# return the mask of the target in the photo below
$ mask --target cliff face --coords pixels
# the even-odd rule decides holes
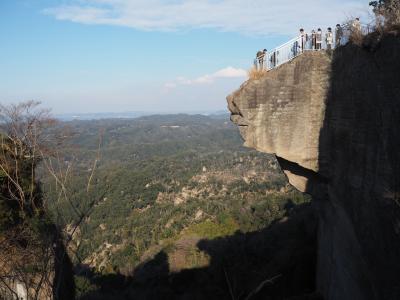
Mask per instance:
[[[387,35],[373,51],[366,48],[350,45],[337,49],[331,57],[324,53],[306,53],[293,61],[270,72],[262,79],[248,81],[237,91],[228,97],[229,107],[232,113],[232,120],[239,126],[246,145],[268,153],[274,153],[292,184],[300,190],[312,194],[314,198],[313,204],[319,216],[317,287],[326,299],[400,299],[400,163],[400,38]]]
[[[239,125],[246,146],[254,148],[262,152],[273,153],[278,157],[297,164],[302,168],[317,173],[319,169],[319,135],[324,122],[325,100],[328,91],[330,70],[330,59],[327,54],[310,52],[301,56],[294,61],[268,73],[265,77],[259,80],[249,81],[242,85],[240,89],[228,97],[229,108],[232,113],[232,121]],[[300,190],[305,191],[308,179],[297,172],[291,172],[288,167],[285,171],[291,180],[292,184]]]

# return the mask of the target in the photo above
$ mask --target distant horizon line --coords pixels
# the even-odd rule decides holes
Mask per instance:
[[[205,115],[203,116],[229,114],[228,109],[221,109],[217,110],[203,110],[181,111],[135,111],[113,112],[99,112],[69,113],[58,113],[53,115],[56,119],[65,120],[80,120],[103,119],[109,118],[120,119],[125,119],[142,117],[146,116],[161,115],[175,115],[179,114],[194,115]]]

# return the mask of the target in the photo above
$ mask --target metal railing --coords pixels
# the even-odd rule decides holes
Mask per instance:
[[[305,52],[310,51],[332,50],[339,46],[347,44],[352,36],[355,34],[367,35],[375,30],[374,26],[368,25],[362,25],[356,26],[352,23],[342,24],[342,34],[338,37],[335,30],[332,31],[330,39],[328,39],[327,32],[318,32],[300,35],[272,50],[255,59],[254,64],[255,68],[268,71],[273,69],[292,60]]]

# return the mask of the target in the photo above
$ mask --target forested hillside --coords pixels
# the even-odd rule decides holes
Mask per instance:
[[[59,188],[53,177],[43,178],[47,196],[56,220],[72,238],[69,248],[77,271],[77,285],[82,296],[88,290],[95,290],[100,287],[86,279],[109,274],[120,274],[132,276],[137,268],[162,253],[166,254],[170,272],[209,266],[211,256],[198,248],[199,242],[205,239],[209,240],[262,230],[279,219],[289,215],[296,205],[308,202],[306,197],[289,187],[274,158],[242,147],[242,141],[237,130],[229,121],[227,116],[208,117],[204,116],[171,115],[167,116],[155,116],[124,120],[118,119],[112,120],[78,121],[66,123],[70,137],[61,160],[65,167],[76,165],[66,182],[67,198],[59,197]],[[83,221],[74,233],[72,227],[82,217]],[[78,215],[75,211],[84,212],[85,216]]]

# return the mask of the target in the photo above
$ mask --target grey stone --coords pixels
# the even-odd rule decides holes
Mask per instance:
[[[332,58],[324,52],[312,52],[304,54],[292,61],[270,72],[260,80],[249,80],[227,98],[233,121],[238,124],[246,145],[262,152],[275,154],[290,183],[300,190],[313,195],[313,205],[319,216],[317,283],[318,289],[327,300],[358,299],[400,299],[400,70],[400,37],[386,36],[380,41],[380,45],[372,51],[352,44],[336,49]]]

